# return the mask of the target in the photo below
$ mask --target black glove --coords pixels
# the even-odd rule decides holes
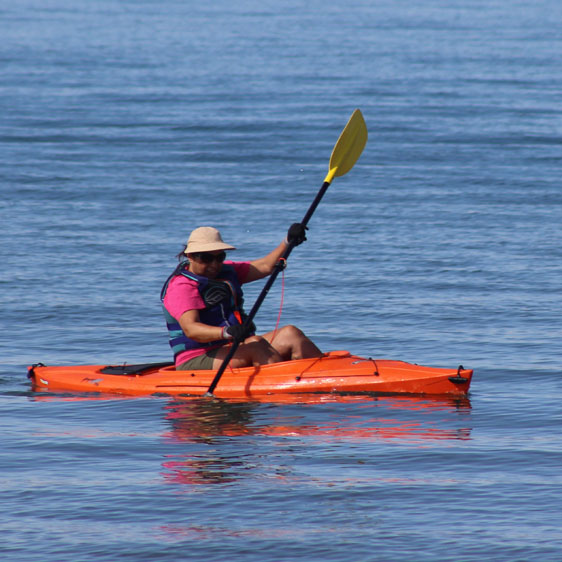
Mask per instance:
[[[223,328],[223,337],[226,339],[233,339],[239,342],[243,342],[246,338],[255,333],[256,327],[252,321],[248,326],[244,325],[234,325]]]
[[[293,246],[297,246],[307,240],[306,235],[306,230],[309,228],[300,223],[293,223],[288,230],[287,238],[287,242]]]

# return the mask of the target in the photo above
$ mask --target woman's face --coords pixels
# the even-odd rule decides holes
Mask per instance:
[[[194,274],[204,276],[210,278],[215,278],[221,270],[223,262],[226,257],[226,253],[223,251],[217,250],[219,251],[204,252],[200,252],[188,254],[188,257],[190,261],[189,268]]]

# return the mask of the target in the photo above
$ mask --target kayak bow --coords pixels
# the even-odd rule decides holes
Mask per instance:
[[[430,367],[393,360],[365,358],[353,355],[346,351],[332,351],[319,358],[304,359],[236,369],[229,368],[225,373],[215,395],[222,398],[250,398],[254,396],[300,393],[376,393],[393,394],[397,393],[464,396],[468,391],[474,371],[461,367],[454,369]],[[39,363],[28,368],[28,376],[31,380],[33,391],[58,391],[91,392],[130,395],[143,395],[158,394],[204,396],[215,374],[214,370],[177,371],[172,363],[156,363],[140,365],[126,365],[46,366]]]

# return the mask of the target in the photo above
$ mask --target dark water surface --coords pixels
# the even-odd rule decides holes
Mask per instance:
[[[562,554],[561,330],[562,218],[561,4],[553,0],[451,1],[245,2],[27,0],[1,3],[0,160],[1,219],[0,446],[1,560],[24,562],[182,560],[307,561],[436,560],[559,561]],[[25,374],[27,365],[158,361],[170,359],[158,294],[190,229],[205,223],[217,226],[243,260],[264,255],[282,239],[289,224],[302,218],[322,182],[336,138],[356,106],[362,109],[371,136],[364,154],[349,175],[336,179],[310,222],[308,241],[293,252],[284,280],[283,322],[298,324],[325,350],[346,349],[361,355],[476,370],[471,395],[462,401],[399,397],[303,397],[296,402],[243,403],[161,397],[126,399],[31,393]],[[279,278],[256,318],[261,331],[275,327],[283,282]],[[259,283],[245,292],[251,305],[262,287]]]

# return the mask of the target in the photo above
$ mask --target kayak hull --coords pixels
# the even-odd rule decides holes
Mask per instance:
[[[342,351],[333,351],[319,358],[297,360],[253,367],[226,370],[215,390],[214,395],[220,398],[248,398],[279,394],[306,393],[353,393],[418,394],[464,396],[468,393],[473,371],[459,367],[454,369],[427,367],[394,360],[364,358]],[[46,366],[38,364],[28,368],[28,374],[34,391],[53,391],[90,392],[129,395],[144,395],[159,394],[201,396],[205,394],[215,375],[215,370],[176,371],[173,365],[156,364],[145,366],[135,374],[113,374],[120,371],[120,366],[87,365],[83,366]]]

